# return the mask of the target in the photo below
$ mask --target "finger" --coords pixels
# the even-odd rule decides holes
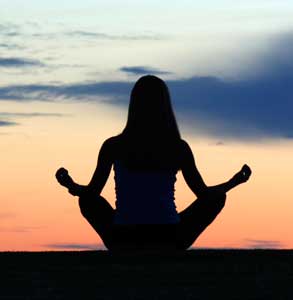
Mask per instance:
[[[247,166],[246,171],[245,171],[248,177],[250,176],[252,172],[250,168]]]
[[[60,169],[56,171],[55,176],[56,177],[58,178],[59,177],[61,172],[60,173]]]
[[[69,173],[68,172],[65,168],[60,168],[56,173],[56,175],[63,176]]]
[[[246,175],[250,175],[252,173],[250,168],[246,163],[242,168],[242,172],[246,173]]]
[[[244,167],[246,170],[251,172],[251,168],[246,164],[245,163]]]

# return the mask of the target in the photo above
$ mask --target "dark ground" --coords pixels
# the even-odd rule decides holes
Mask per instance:
[[[122,299],[242,299],[293,299],[293,251],[285,250],[194,250],[181,253],[146,253],[112,254],[106,251],[68,252],[40,252],[0,253],[0,299]]]

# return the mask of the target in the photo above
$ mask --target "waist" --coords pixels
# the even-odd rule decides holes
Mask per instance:
[[[174,201],[174,199],[170,199],[167,202],[166,199],[154,198],[154,197],[146,199],[142,197],[134,199],[128,197],[124,199],[122,198],[117,198],[116,204],[116,208],[114,220],[114,224],[174,224],[179,222],[179,218]]]

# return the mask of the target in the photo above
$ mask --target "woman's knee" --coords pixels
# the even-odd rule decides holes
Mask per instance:
[[[81,213],[87,219],[92,216],[112,217],[114,212],[113,209],[106,199],[105,199],[100,195],[84,195],[79,197],[79,205]]]
[[[79,206],[81,213],[84,217],[87,217],[92,210],[91,207],[92,206],[91,203],[93,199],[89,199],[91,198],[87,196],[89,195],[82,195],[84,196],[80,196],[78,202],[79,202]]]
[[[218,193],[217,197],[218,201],[224,204],[225,204],[226,199],[227,197],[226,193],[222,192]]]
[[[222,209],[224,206],[226,201],[227,195],[226,197],[226,193],[222,192],[218,192],[215,196],[214,200],[215,199],[216,206],[220,209]]]
[[[217,191],[213,191],[209,192],[205,200],[205,202],[209,204],[209,206],[211,206],[217,208],[217,210],[221,210],[224,206],[227,198],[226,193]]]

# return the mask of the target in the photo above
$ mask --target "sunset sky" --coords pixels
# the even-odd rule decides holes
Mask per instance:
[[[229,180],[246,162],[253,170],[251,181],[228,193],[226,207],[214,223],[202,234],[192,247],[233,248],[293,248],[293,154],[293,60],[293,0],[258,0],[234,1],[230,0],[180,1],[58,0],[45,1],[31,0],[0,0],[0,167],[0,251],[19,251],[103,249],[100,238],[81,216],[76,198],[68,194],[54,179],[55,171],[62,166],[68,169],[74,180],[87,185],[96,166],[98,152],[103,141],[108,137],[120,133],[125,124],[130,91],[135,81],[141,76],[147,74],[157,75],[167,82],[182,136],[191,146],[199,169],[206,183],[211,186]],[[176,187],[176,204],[179,212],[195,199],[178,173]],[[116,201],[112,174],[102,194],[114,206]]]

